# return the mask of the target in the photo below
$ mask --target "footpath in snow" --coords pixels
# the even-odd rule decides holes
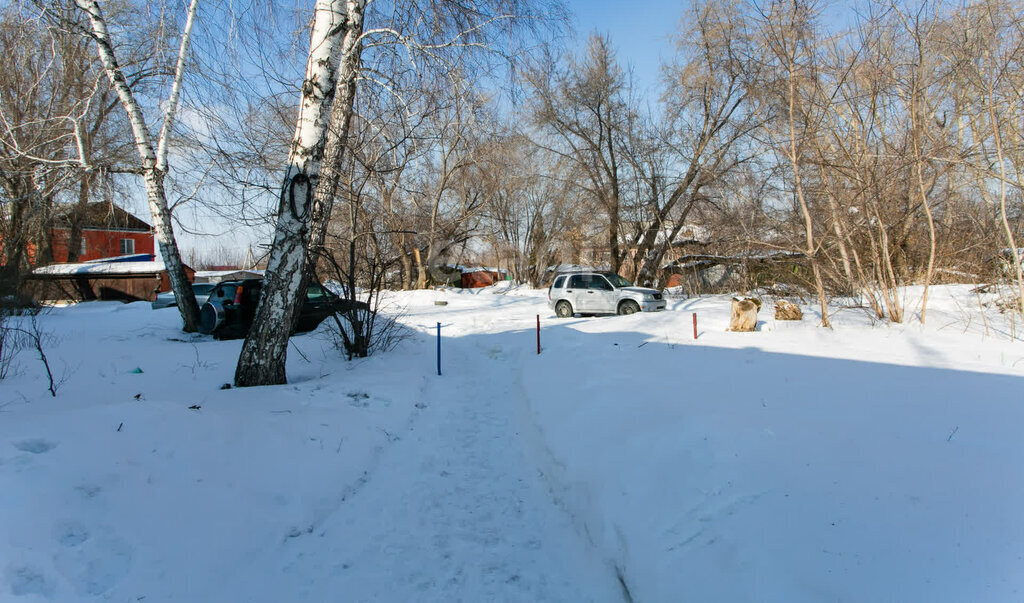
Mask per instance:
[[[227,588],[224,598],[273,601],[295,600],[398,601],[578,601],[611,602],[624,600],[614,569],[577,531],[564,509],[556,506],[545,475],[526,446],[531,425],[524,423],[522,392],[506,373],[517,370],[518,358],[509,359],[493,336],[484,350],[470,338],[446,339],[444,349],[445,375],[428,377],[417,396],[415,417],[405,430],[385,434],[391,444],[375,468],[330,512],[296,534],[246,574],[276,577],[267,584],[254,583],[248,576]],[[422,369],[432,367],[433,340],[420,342]],[[488,365],[475,362],[482,354],[492,362]]]

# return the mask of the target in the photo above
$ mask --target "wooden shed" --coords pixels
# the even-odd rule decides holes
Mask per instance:
[[[129,256],[79,263],[54,264],[35,269],[27,278],[25,283],[26,293],[39,301],[87,301],[91,300],[150,301],[154,299],[157,292],[171,289],[169,279],[162,260],[153,260],[151,255]],[[190,281],[194,279],[194,271],[186,265],[185,271]]]
[[[461,276],[461,288],[477,288],[490,286],[504,279],[504,270],[493,268],[479,268],[475,269],[463,269]]]

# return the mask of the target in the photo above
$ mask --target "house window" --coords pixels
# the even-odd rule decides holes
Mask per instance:
[[[130,255],[135,253],[135,241],[132,239],[120,239],[120,255]]]
[[[79,255],[82,256],[86,255],[87,252],[86,241],[84,234],[80,240],[80,244]]]

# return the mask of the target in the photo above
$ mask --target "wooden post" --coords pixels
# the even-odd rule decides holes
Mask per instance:
[[[537,352],[538,356],[541,352],[540,333],[540,319],[538,313],[537,318],[537,331],[536,329],[537,337]]]
[[[441,377],[441,324],[439,321],[437,324],[437,375]]]
[[[698,337],[697,318],[697,314],[693,313],[692,315],[693,319],[693,337],[695,341]]]

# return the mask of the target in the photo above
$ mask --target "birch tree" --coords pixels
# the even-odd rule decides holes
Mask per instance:
[[[418,70],[471,73],[475,69],[474,56],[491,53],[510,58],[514,51],[505,45],[514,43],[519,22],[529,27],[548,18],[539,0],[470,0],[458,3],[419,3],[408,0],[372,5],[378,7],[373,25],[365,28],[370,0],[348,0],[332,2],[317,1],[311,47],[298,123],[278,211],[278,219],[265,281],[253,324],[242,347],[235,375],[235,384],[242,386],[286,383],[285,365],[288,339],[317,258],[321,250],[340,177],[358,83],[387,86],[385,75],[363,65],[364,49],[394,48],[400,50]],[[329,110],[326,131],[317,126],[304,133],[303,124],[320,123]]]
[[[188,7],[169,94],[164,106],[163,120],[159,132],[155,137],[146,121],[141,105],[118,60],[115,44],[111,37],[98,0],[75,0],[77,7],[88,17],[89,29],[85,32],[95,42],[100,62],[127,116],[141,165],[138,170],[143,179],[157,242],[183,322],[185,332],[196,332],[199,320],[199,310],[192,292],[176,242],[165,189],[165,180],[168,170],[168,151],[181,91],[191,32],[199,0],[191,0]]]
[[[322,179],[321,166],[325,157],[340,169],[340,158],[351,117],[359,43],[365,1],[317,0],[311,30],[310,52],[303,82],[297,123],[290,150],[278,211],[278,219],[262,292],[252,326],[243,344],[235,375],[235,385],[243,386],[286,383],[285,364],[288,338],[298,315],[299,305],[296,301],[305,295],[309,280],[310,249],[316,247],[314,230],[318,231],[321,243],[326,223],[319,227],[314,220],[329,217],[337,171]],[[329,186],[331,195],[317,195],[318,186]],[[335,132],[328,154],[326,147],[330,128]]]

